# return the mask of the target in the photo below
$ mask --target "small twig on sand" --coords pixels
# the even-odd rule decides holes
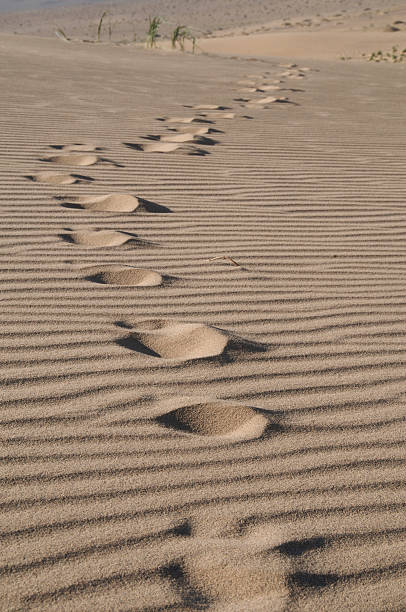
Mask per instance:
[[[212,261],[217,260],[224,259],[228,260],[234,264],[232,265],[238,266],[236,267],[241,267],[241,265],[234,260],[234,259],[229,256],[225,256],[217,256],[209,259],[208,261]]]

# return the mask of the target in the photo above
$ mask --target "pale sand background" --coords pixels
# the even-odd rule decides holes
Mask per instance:
[[[1,610],[14,610],[333,610],[380,611],[405,610],[406,529],[405,496],[405,227],[405,66],[310,60],[303,78],[285,77],[275,58],[256,61],[77,43],[3,33],[0,37],[1,71],[1,342]],[[169,153],[147,153],[141,147],[161,143],[146,136],[178,136],[181,130],[205,127],[213,130]],[[231,106],[235,119],[213,118],[213,123],[178,124],[156,118],[195,117],[200,111],[183,106],[202,104]],[[34,182],[27,177],[57,171],[94,180],[63,185]],[[100,156],[95,166],[63,165],[40,160],[59,155]],[[181,325],[153,331],[142,321],[152,318],[200,323],[227,331]],[[93,281],[123,279],[107,265],[127,266],[125,280],[153,285],[130,288]],[[275,103],[263,108],[240,99],[286,95],[293,104]],[[63,151],[51,147],[91,142],[100,151]],[[252,93],[243,90],[279,79],[281,90]],[[125,198],[95,199],[111,193],[127,194]],[[241,267],[211,257],[231,256]],[[148,354],[148,348],[166,355],[169,359]]]

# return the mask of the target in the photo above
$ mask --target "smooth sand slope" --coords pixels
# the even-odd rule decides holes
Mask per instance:
[[[406,609],[406,501],[405,478],[406,342],[405,73],[401,66],[317,61],[289,68],[272,59],[257,61],[153,52],[2,34],[0,38],[1,176],[0,300],[1,408],[0,610],[103,611],[215,610],[220,611],[398,611]]]

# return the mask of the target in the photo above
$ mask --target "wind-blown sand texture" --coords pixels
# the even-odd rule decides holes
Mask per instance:
[[[406,610],[405,413],[406,372],[405,201],[406,178],[404,104],[406,85],[403,66],[317,61],[286,68],[291,58],[254,61],[100,45],[66,44],[56,39],[0,34],[3,155],[1,159],[1,319],[0,606],[1,610],[82,611],[118,610],[315,611],[395,611]],[[276,80],[291,103],[247,106],[236,98],[241,81],[257,89]],[[82,166],[71,161],[100,157],[96,152],[68,151],[69,167],[45,162],[55,144],[95,143],[103,152],[102,163],[91,164],[80,181]],[[194,146],[196,155],[144,153],[140,144]],[[164,138],[190,130],[197,144],[167,143]],[[197,110],[205,104],[230,108],[229,112]],[[178,120],[190,114],[191,126]],[[253,91],[250,100],[265,96]],[[193,128],[210,127],[208,134]]]

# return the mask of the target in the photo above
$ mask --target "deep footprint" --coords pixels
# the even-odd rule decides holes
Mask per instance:
[[[129,326],[134,331],[126,338],[119,340],[118,343],[138,352],[166,359],[189,360],[221,356],[226,359],[234,359],[248,352],[263,352],[267,350],[267,345],[242,338],[231,332],[200,323],[191,323],[168,319],[154,319],[140,322]]]
[[[111,247],[120,246],[130,241],[137,240],[133,235],[124,232],[107,230],[93,231],[88,230],[86,231],[78,231],[69,233],[61,234],[60,237],[67,242],[69,242],[79,246],[94,248],[103,247]]]
[[[58,164],[68,165],[75,166],[90,166],[96,164],[100,159],[98,156],[89,154],[87,155],[83,154],[83,155],[72,154],[74,155],[65,154],[67,155],[56,155],[45,158],[42,161]]]
[[[107,194],[109,195],[95,196],[84,196],[75,198],[64,204],[67,205],[72,204],[73,209],[74,207],[93,211],[106,212],[134,212],[140,205],[140,200],[136,197],[129,194]]]
[[[64,185],[74,184],[93,181],[92,178],[76,174],[69,174],[53,172],[42,172],[26,177],[35,182],[45,183],[49,184]]]
[[[153,270],[135,268],[130,266],[121,266],[109,265],[109,266],[90,268],[86,269],[88,273],[85,278],[90,281],[102,284],[123,286],[142,287],[158,286],[162,284],[164,280],[161,274]]]
[[[262,434],[269,423],[268,419],[254,408],[230,401],[217,400],[210,402],[193,404],[183,406],[157,417],[157,421],[164,426],[175,430],[203,436],[235,436],[247,439],[258,437]]]

